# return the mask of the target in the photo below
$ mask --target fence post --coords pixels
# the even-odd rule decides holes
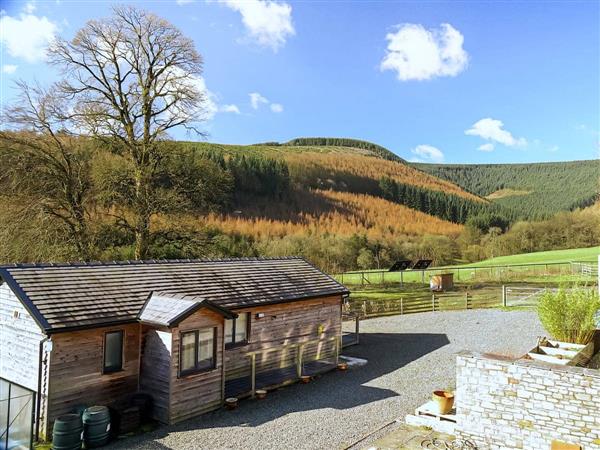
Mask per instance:
[[[435,294],[432,294],[432,311],[435,312]]]
[[[460,281],[460,268],[457,268],[457,281]]]
[[[253,399],[255,397],[256,385],[256,354],[253,353],[251,356],[251,395]]]
[[[304,344],[300,344],[298,347],[298,351],[297,370],[297,376],[299,379],[302,375],[302,361]]]
[[[400,274],[400,284],[402,288],[403,286],[403,271],[401,271]]]
[[[467,290],[465,297],[465,309],[469,310],[469,294]]]
[[[502,285],[502,306],[505,307],[507,306],[506,290],[506,286],[504,285]]]
[[[401,297],[400,300],[400,314],[403,315],[403,297]]]
[[[359,343],[360,329],[360,319],[358,315],[357,314],[355,321],[356,319],[355,326],[356,341],[357,345]]]
[[[344,272],[342,272],[341,275],[341,284],[345,283],[344,282]]]
[[[364,280],[365,282],[364,272],[361,272],[361,286],[364,287]]]

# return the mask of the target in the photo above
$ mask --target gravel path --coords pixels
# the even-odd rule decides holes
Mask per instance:
[[[368,365],[350,369],[346,373],[332,372],[324,375],[308,385],[298,384],[270,393],[264,401],[243,400],[239,408],[232,412],[220,410],[177,425],[160,427],[154,432],[126,439],[112,445],[112,449],[338,449],[348,446],[397,418],[402,418],[428,399],[433,389],[454,388],[455,353],[464,349],[500,353],[506,355],[521,355],[535,345],[537,336],[544,334],[535,312],[525,311],[472,310],[468,311],[427,313],[371,319],[361,322],[361,345],[346,348],[343,354],[368,359]],[[360,443],[361,446],[379,436],[381,432]]]

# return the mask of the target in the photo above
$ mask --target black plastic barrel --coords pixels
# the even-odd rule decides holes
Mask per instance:
[[[81,439],[83,428],[82,420],[79,414],[67,414],[58,417],[55,421],[53,427],[53,433],[52,450],[77,450],[81,449]]]
[[[86,448],[96,448],[107,444],[110,438],[110,414],[109,409],[105,406],[93,406],[86,409],[83,414],[83,437]]]

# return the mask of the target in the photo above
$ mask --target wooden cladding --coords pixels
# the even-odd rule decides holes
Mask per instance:
[[[284,303],[235,311],[239,313],[250,312],[250,333],[247,345],[225,350],[225,375],[227,380],[235,379],[250,374],[250,361],[246,354],[255,351],[273,349],[267,353],[257,356],[256,363],[257,373],[272,369],[287,367],[294,365],[297,357],[297,348],[277,348],[292,344],[329,338],[341,335],[341,296],[333,296],[303,301]],[[306,347],[304,355],[307,359],[323,359],[331,357],[335,354],[335,344],[330,343],[311,344]],[[257,319],[259,313],[264,316]]]
[[[47,418],[48,430],[56,417],[73,411],[76,406],[106,405],[118,407],[125,403],[129,395],[137,392],[140,360],[140,325],[136,323],[120,326],[110,327],[56,334],[52,336],[53,348],[49,358],[49,376],[47,406]],[[104,346],[105,332],[123,331],[122,370],[104,374]]]
[[[190,418],[219,407],[222,403],[223,398],[222,389],[223,345],[223,316],[209,310],[200,310],[181,322],[178,327],[172,329],[172,352],[171,357],[170,382],[169,423],[175,423]],[[186,374],[181,374],[179,370],[180,352],[181,348],[180,339],[187,332],[212,328],[216,329],[214,353],[214,365],[208,370]]]

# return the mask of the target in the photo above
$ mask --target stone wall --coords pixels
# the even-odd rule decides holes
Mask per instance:
[[[481,449],[508,449],[549,450],[553,441],[580,445],[585,449],[600,449],[600,370],[544,364],[537,361],[507,359],[497,356],[463,352],[457,358],[456,410],[457,414],[457,436],[473,440]]]

